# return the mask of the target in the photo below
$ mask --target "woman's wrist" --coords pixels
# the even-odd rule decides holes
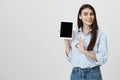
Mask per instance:
[[[88,50],[84,49],[84,54],[87,55],[88,54]]]
[[[70,40],[65,40],[64,39],[65,47],[70,47]]]
[[[84,50],[84,54],[89,57],[93,59],[93,60],[97,60],[96,55],[90,51],[86,50]]]

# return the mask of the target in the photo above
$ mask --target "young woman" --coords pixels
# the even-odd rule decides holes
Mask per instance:
[[[101,31],[98,27],[96,16],[96,14],[94,8],[89,4],[86,4],[82,5],[80,9],[79,9],[77,21],[78,26],[78,30],[74,31],[73,37],[72,40],[69,40],[65,39],[64,41],[65,45],[65,49],[67,57],[67,59],[73,66],[72,72],[71,75],[70,80],[102,80],[102,74],[101,76],[100,66],[104,64],[107,60],[108,56],[107,42],[105,34]]]

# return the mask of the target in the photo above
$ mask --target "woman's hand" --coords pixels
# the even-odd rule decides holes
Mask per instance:
[[[82,38],[78,38],[78,43],[75,45],[78,50],[89,57],[96,61],[97,61],[96,55],[95,54],[91,52],[86,50],[84,47],[84,40]]]
[[[82,38],[78,38],[78,42],[75,46],[80,52],[84,53],[85,51],[84,44],[84,40]]]
[[[70,44],[70,40],[68,39],[64,39],[65,47],[66,55],[69,56],[70,50],[71,49]],[[74,34],[74,31],[72,31],[72,34]]]

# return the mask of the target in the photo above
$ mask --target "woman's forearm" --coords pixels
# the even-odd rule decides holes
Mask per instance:
[[[84,53],[86,55],[96,61],[97,61],[96,55],[90,51],[85,50]]]
[[[70,52],[70,40],[64,40],[65,46],[66,55],[68,56]]]

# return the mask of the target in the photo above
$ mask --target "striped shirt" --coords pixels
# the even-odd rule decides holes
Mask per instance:
[[[84,35],[81,29],[80,27],[80,29],[75,31],[72,39],[70,45],[71,49],[69,54],[66,59],[73,65],[73,67],[87,68],[91,68],[97,66],[99,66],[103,64],[107,61],[108,57],[108,54],[107,41],[105,34],[99,29],[98,28],[97,39],[95,45],[92,52],[96,55],[97,61],[96,61],[82,53],[78,50],[75,46],[78,41],[77,37],[78,39],[80,36],[83,40],[84,38],[84,47],[87,48],[89,44],[91,37],[91,31],[89,31],[87,35]]]

